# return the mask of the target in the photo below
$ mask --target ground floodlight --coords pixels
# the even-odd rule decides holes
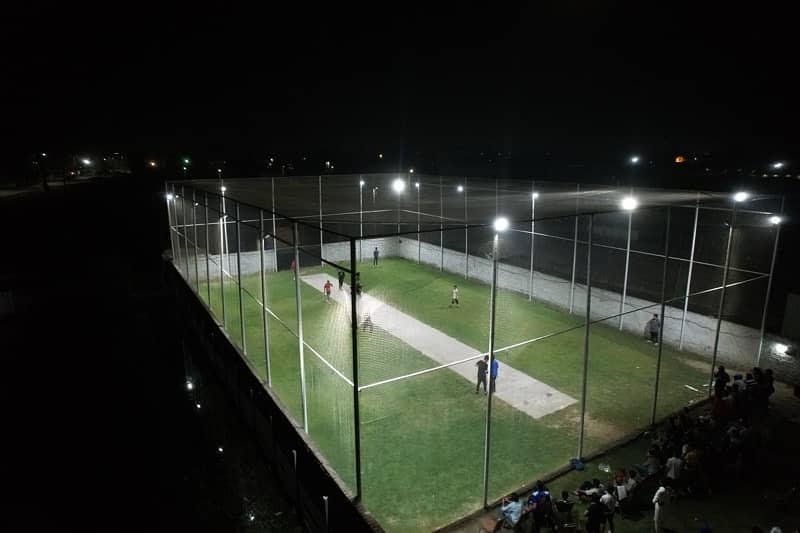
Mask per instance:
[[[193,382],[191,380],[187,380],[186,382],[186,386],[187,390],[193,390],[194,388]]]
[[[171,193],[167,193],[166,195],[166,199],[168,200],[172,200],[174,199],[174,195]]]
[[[638,156],[632,156],[631,158],[630,156],[630,161],[632,164],[636,164],[640,161],[640,157]]]
[[[539,197],[539,193],[537,192],[533,192],[532,195],[532,199],[537,199]]]
[[[462,185],[458,185],[457,190],[458,192],[462,192],[464,191],[464,187]]]
[[[742,202],[746,200],[750,197],[749,193],[741,191],[736,193],[735,193],[733,197],[734,201],[738,202]]]
[[[360,187],[363,187],[365,185],[365,181],[364,180],[360,180],[359,183]]]
[[[502,232],[508,229],[510,224],[508,219],[505,217],[499,217],[494,220],[493,227],[496,232]]]
[[[781,355],[785,355],[788,350],[788,346],[784,344],[780,343],[775,343],[774,348],[775,352]]]
[[[635,210],[638,206],[638,200],[632,196],[624,197],[621,203],[621,207],[625,210],[630,211]]]
[[[220,187],[221,192],[225,193],[227,189],[224,185]]]
[[[775,225],[779,225],[782,221],[782,218],[779,216],[771,216],[769,220],[771,224]]]
[[[392,183],[392,188],[395,192],[399,194],[403,192],[405,188],[405,182],[400,178],[396,178]]]

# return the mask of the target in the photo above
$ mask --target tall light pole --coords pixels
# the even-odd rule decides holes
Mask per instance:
[[[359,255],[358,260],[363,262],[363,189],[365,185],[365,182],[362,177],[359,181],[359,228],[360,232],[359,247]]]
[[[529,293],[529,301],[532,301],[534,274],[534,250],[535,228],[535,204],[539,194],[532,190],[531,197],[531,234],[530,257]]]
[[[397,226],[398,240],[401,229],[400,226],[400,218],[401,196],[406,186],[406,182],[401,178],[396,178],[392,183],[392,187],[393,191],[397,194]]]
[[[420,182],[416,180],[415,184],[417,200],[417,231],[418,253],[418,264],[422,263],[421,262],[421,250],[420,231],[421,227],[420,220]]]

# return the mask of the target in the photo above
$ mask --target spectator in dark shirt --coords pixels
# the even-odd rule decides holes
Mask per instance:
[[[478,394],[481,383],[485,394],[487,391],[487,384],[486,379],[488,367],[488,363],[489,357],[484,355],[483,359],[476,362],[477,370],[477,381],[475,393]]]
[[[597,494],[593,494],[591,500],[591,502],[587,508],[584,515],[586,519],[586,533],[601,533],[601,528],[605,521],[607,507],[600,502],[600,496]]]

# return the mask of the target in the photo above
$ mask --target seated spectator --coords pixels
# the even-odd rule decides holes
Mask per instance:
[[[628,477],[625,482],[626,493],[630,496],[633,492],[638,483],[638,474],[636,470],[632,469],[628,471]]]
[[[682,481],[681,479],[683,470],[684,462],[677,454],[673,454],[666,462],[665,471],[666,469],[665,475],[671,482],[676,491],[680,488]]]
[[[635,465],[638,471],[643,475],[648,476],[657,473],[661,467],[661,460],[659,456],[660,451],[655,445],[648,450],[645,460],[645,462],[639,465]]]
[[[520,518],[522,513],[522,505],[517,494],[513,492],[508,498],[504,498],[501,510],[501,519],[505,519],[508,524],[512,526],[516,525]]]

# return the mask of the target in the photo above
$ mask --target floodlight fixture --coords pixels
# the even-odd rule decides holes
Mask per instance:
[[[635,155],[630,157],[630,161],[632,164],[636,164],[639,163],[640,159],[640,157]]]
[[[224,451],[223,447],[219,446],[217,449],[218,453],[222,454]]]
[[[195,405],[197,409],[201,409],[201,405],[200,403],[196,403]]]
[[[166,199],[169,201],[174,199],[174,195],[171,193],[167,193],[166,195]]]
[[[777,353],[781,355],[785,355],[787,352],[789,347],[785,344],[779,343],[775,343],[774,347],[774,351]]]
[[[462,185],[458,185],[457,187],[457,191],[460,193],[464,191],[464,187]]]
[[[90,166],[92,163],[91,159],[87,158],[82,158],[81,161],[82,164],[86,166]]]
[[[534,199],[534,200],[538,198],[539,197],[539,193],[537,192],[533,192],[532,195],[532,199]]]
[[[192,381],[189,379],[187,379],[186,384],[186,389],[190,391],[194,389],[194,385]]]
[[[400,178],[396,178],[392,183],[392,188],[396,193],[401,194],[405,189],[405,185],[406,187],[405,181]]]
[[[365,185],[365,181],[364,180],[360,180],[359,183],[360,187],[363,187]]]
[[[776,215],[769,218],[770,223],[774,225],[778,225],[781,224],[782,220],[782,218],[781,217]]]
[[[157,162],[153,160],[149,160],[148,163],[149,167],[154,168],[157,166]]]
[[[412,167],[409,171],[410,174],[413,174],[415,172],[413,168]]]
[[[750,194],[746,192],[742,191],[735,193],[733,197],[734,201],[738,202],[742,202],[747,200],[750,196]]]
[[[630,211],[635,210],[638,206],[638,200],[631,196],[626,196],[621,202],[621,206],[623,210]]]
[[[786,164],[784,162],[778,161],[780,162],[774,162],[771,166],[773,167],[771,168],[777,169],[784,168],[782,167]]]
[[[509,220],[505,217],[499,217],[494,220],[493,225],[495,232],[503,232],[508,229],[510,225]]]
[[[415,188],[419,189],[420,188],[420,184],[419,182],[415,182]]]
[[[220,187],[221,192],[226,192],[227,188],[227,187],[223,185],[223,186]]]
[[[384,155],[381,153],[379,153],[378,156],[379,159],[383,159]]]

